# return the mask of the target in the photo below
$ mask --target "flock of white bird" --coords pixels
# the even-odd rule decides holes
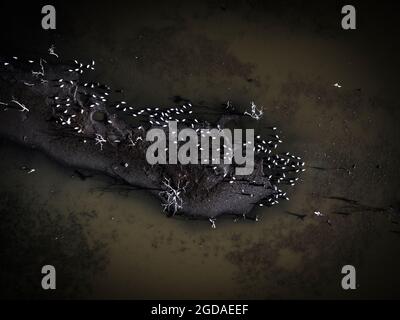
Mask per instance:
[[[41,59],[37,62],[28,59],[27,63],[37,67],[36,71],[32,70],[32,79],[24,81],[25,85],[31,86],[44,84],[59,88],[59,94],[53,97],[51,106],[56,119],[56,123],[73,131],[75,135],[82,137],[83,144],[91,140],[103,150],[104,146],[110,142],[117,143],[126,143],[134,148],[139,143],[144,143],[145,131],[153,127],[168,128],[168,121],[176,121],[182,126],[190,127],[200,134],[200,129],[204,122],[195,117],[192,104],[188,102],[180,105],[167,108],[154,107],[136,108],[128,105],[126,101],[110,103],[111,87],[93,82],[83,82],[79,80],[85,71],[95,70],[95,61],[85,64],[75,60],[67,67],[64,78],[50,79],[46,75],[46,60]],[[258,156],[262,157],[264,173],[267,177],[273,188],[270,196],[258,202],[258,206],[272,206],[278,204],[281,199],[289,200],[287,193],[278,187],[281,184],[293,186],[299,181],[298,173],[305,171],[305,164],[300,157],[288,153],[280,154],[272,153],[282,142],[275,127],[270,127],[270,134],[266,137],[257,136],[253,149]],[[130,127],[135,134],[114,138],[111,142],[107,134],[107,126],[112,126],[120,114],[132,119],[134,124]],[[105,134],[99,132],[89,137],[85,132],[85,120],[95,111],[101,111],[110,116],[106,117],[104,125],[106,129]],[[247,116],[256,121],[261,119],[263,115],[263,108],[258,108],[255,103],[251,102],[250,109],[243,112],[243,116]],[[30,112],[29,108],[13,96],[9,102],[0,101],[1,105],[9,106],[13,104],[19,107],[21,112]],[[19,57],[12,57],[12,61],[2,61],[3,67],[11,67],[13,61],[19,61]],[[224,173],[231,184],[236,183],[237,177]],[[53,45],[49,50],[48,54],[59,58]],[[242,189],[242,195],[253,197],[252,193],[246,193],[246,190]],[[215,228],[215,219],[210,219],[213,228]],[[227,108],[232,107],[231,102],[227,102]],[[340,89],[339,84],[334,85]],[[217,129],[222,129],[218,124]],[[126,163],[125,168],[130,164]],[[314,213],[319,216],[319,212]],[[216,165],[213,169],[217,169]]]

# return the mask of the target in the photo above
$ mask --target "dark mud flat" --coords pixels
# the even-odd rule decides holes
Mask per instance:
[[[214,226],[214,220],[221,216],[251,217],[250,213],[255,205],[270,206],[277,204],[281,198],[288,199],[285,192],[280,189],[283,184],[294,186],[298,178],[296,174],[305,171],[302,159],[289,153],[279,154],[274,150],[281,141],[275,130],[265,137],[257,133],[257,141],[253,130],[249,139],[247,131],[244,138],[241,133],[238,141],[232,141],[232,132],[229,140],[220,141],[221,136],[209,137],[205,145],[203,139],[210,130],[223,130],[227,123],[247,117],[259,120],[263,112],[252,102],[250,111],[241,111],[230,105],[217,108],[194,106],[189,101],[177,106],[166,108],[152,107],[136,108],[124,101],[112,101],[111,88],[107,85],[93,81],[83,82],[83,71],[95,70],[95,61],[85,64],[78,61],[61,62],[52,46],[46,58],[6,57],[1,58],[0,82],[3,112],[0,124],[0,133],[13,141],[32,148],[36,148],[62,163],[76,169],[80,168],[100,172],[120,180],[130,186],[148,190],[159,197],[168,216],[181,215],[194,219],[210,219]],[[151,129],[156,129],[164,135],[157,140],[169,141],[157,153],[171,148],[181,149],[183,142],[178,142],[177,131],[185,129],[196,135],[196,142],[192,142],[200,155],[201,147],[209,149],[208,165],[193,163],[185,166],[179,162],[163,164],[149,162],[147,155],[150,145],[148,139]],[[245,148],[245,163],[248,173],[241,174],[235,150],[234,161],[225,161],[228,143],[234,149],[233,143],[240,146],[239,154],[242,158]],[[216,123],[200,120],[203,110],[212,110],[220,117]],[[211,161],[215,148],[220,154],[221,160],[217,162]],[[132,124],[122,116],[140,118]],[[213,142],[214,137],[219,144]]]

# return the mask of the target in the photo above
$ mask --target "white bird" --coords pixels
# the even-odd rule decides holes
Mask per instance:
[[[214,229],[216,229],[215,219],[213,218],[209,218],[210,224],[211,222],[211,227]]]

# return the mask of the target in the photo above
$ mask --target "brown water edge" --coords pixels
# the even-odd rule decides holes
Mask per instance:
[[[36,209],[48,208],[66,216],[70,213],[95,212],[95,216],[83,223],[88,243],[100,241],[107,246],[101,253],[107,263],[90,281],[93,290],[84,297],[100,298],[399,298],[400,239],[397,233],[399,218],[388,207],[399,202],[399,143],[397,76],[397,48],[377,30],[363,22],[370,32],[344,34],[335,30],[336,22],[327,30],[318,28],[316,21],[294,13],[277,15],[249,7],[223,10],[217,5],[207,3],[194,6],[183,5],[173,10],[164,5],[152,10],[139,6],[131,10],[113,5],[114,15],[104,4],[92,15],[90,6],[85,6],[77,13],[83,18],[70,21],[69,32],[56,39],[57,50],[65,57],[96,58],[98,69],[95,78],[125,91],[125,99],[137,105],[164,105],[176,94],[212,105],[231,99],[236,105],[247,105],[251,99],[265,107],[265,118],[259,125],[277,125],[285,140],[281,150],[294,152],[304,157],[307,165],[324,169],[308,169],[289,196],[291,200],[274,208],[257,209],[263,219],[259,222],[218,222],[216,231],[206,222],[185,221],[165,218],[157,201],[142,192],[131,192],[127,195],[100,190],[110,182],[99,176],[82,181],[71,177],[72,170],[61,167],[39,154],[7,144],[1,146],[2,188],[20,195],[29,193],[38,199]],[[359,288],[354,292],[345,292],[340,287],[340,266],[353,263],[357,268]],[[332,196],[358,200],[358,205],[342,208],[349,203],[327,198]],[[37,168],[37,173],[29,175],[18,169],[20,164]],[[330,221],[313,216],[315,209],[323,212]],[[303,221],[285,212],[308,215]],[[333,86],[337,81],[343,86],[339,89]]]
[[[398,264],[396,257],[399,247],[398,236],[389,232],[391,224],[386,215],[373,212],[354,213],[349,216],[336,216],[330,213],[331,227],[326,221],[312,216],[314,204],[301,201],[301,194],[294,198],[295,206],[288,204],[268,210],[258,210],[263,218],[259,223],[223,221],[215,231],[206,223],[165,218],[156,202],[144,193],[135,191],[127,195],[103,191],[110,181],[99,176],[82,181],[69,169],[61,167],[40,154],[5,143],[1,148],[8,154],[1,164],[3,174],[2,187],[11,193],[18,194],[22,202],[27,197],[34,199],[29,206],[67,216],[71,213],[88,212],[93,214],[77,214],[78,221],[82,221],[89,243],[103,242],[106,246],[100,257],[107,262],[104,271],[95,270],[97,259],[80,269],[69,271],[88,278],[92,289],[86,297],[103,298],[215,298],[350,297],[339,289],[339,271],[342,264],[353,263],[361,270],[358,279],[360,286],[355,297],[390,297],[398,279],[395,275]],[[335,201],[312,196],[323,212],[329,212],[336,207]],[[303,222],[294,216],[286,215],[284,210],[291,211],[295,208],[308,215]],[[67,241],[61,232],[41,240],[44,242],[58,242]],[[29,175],[20,169],[20,164],[35,168],[37,172]],[[44,249],[41,253],[47,264],[48,250]],[[40,222],[36,235],[42,234]],[[72,296],[82,290],[78,285]],[[75,259],[85,259],[78,254]]]

